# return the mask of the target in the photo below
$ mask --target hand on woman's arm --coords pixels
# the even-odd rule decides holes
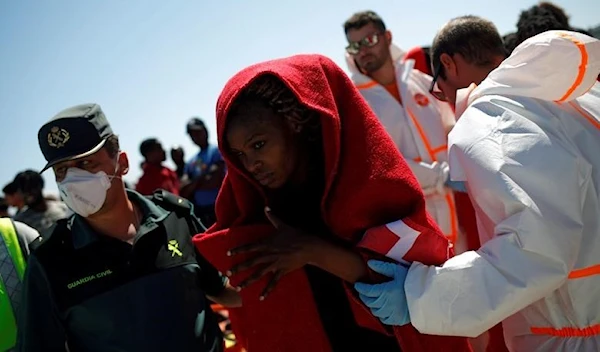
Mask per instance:
[[[362,280],[366,278],[368,271],[367,265],[359,253],[352,249],[342,247],[340,245],[317,238],[309,248],[308,260],[308,264],[318,267],[350,283],[354,283]]]

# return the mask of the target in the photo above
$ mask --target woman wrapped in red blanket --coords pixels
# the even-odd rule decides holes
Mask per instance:
[[[422,335],[409,325],[398,327],[383,326],[358,299],[351,285],[357,281],[381,282],[387,279],[369,270],[365,262],[370,258],[441,264],[452,254],[448,242],[426,213],[424,199],[416,180],[372,111],[343,71],[329,59],[318,55],[301,55],[255,65],[240,72],[227,83],[217,103],[218,144],[229,170],[216,203],[217,222],[204,234],[197,235],[193,241],[202,254],[220,270],[229,276],[232,284],[241,290],[243,307],[229,312],[235,334],[249,352],[394,351],[469,351],[467,339]]]

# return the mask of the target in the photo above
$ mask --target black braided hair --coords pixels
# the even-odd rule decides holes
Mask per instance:
[[[320,137],[320,121],[319,114],[315,111],[310,109],[301,103],[292,91],[279,79],[272,75],[266,74],[257,78],[245,89],[240,94],[234,102],[229,112],[228,123],[243,116],[246,118],[260,119],[260,115],[252,113],[257,106],[270,108],[277,114],[293,122],[302,128],[301,132],[307,136],[309,140],[314,140]]]

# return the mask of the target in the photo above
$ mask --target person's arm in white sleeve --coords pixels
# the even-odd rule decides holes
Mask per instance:
[[[416,160],[406,159],[407,163],[416,177],[421,187],[426,195],[433,193],[442,193],[446,184],[449,179],[449,170],[448,163],[444,162],[435,162],[431,163],[415,161]],[[449,133],[455,125],[455,120],[454,113],[448,103],[438,101],[431,97],[432,102],[438,111],[440,119],[446,133]],[[426,81],[428,86],[430,83],[431,77],[427,76]]]
[[[450,259],[441,267],[428,266],[418,263],[412,265],[404,282],[411,321],[417,330],[426,334],[476,337],[506,318],[552,292],[564,283],[573,267],[581,242],[583,223],[582,215],[583,197],[589,184],[591,168],[568,149],[568,144],[543,131],[529,120],[510,118],[510,112],[491,104],[483,104],[477,109],[469,108],[463,117],[472,119],[490,127],[489,132],[464,146],[459,139],[474,131],[462,130],[461,120],[449,138],[456,132],[456,144],[450,148],[451,160],[456,160],[465,171],[468,187],[480,221],[494,224],[494,237],[477,251],[470,251]]]
[[[28,257],[30,253],[29,244],[38,239],[40,236],[39,232],[26,224],[22,223],[18,221],[13,221],[21,249],[25,258],[29,258]]]
[[[406,161],[419,183],[426,196],[427,195],[442,191],[445,183],[448,179],[449,173],[449,168],[447,162],[432,162],[434,163],[418,162],[407,158]]]

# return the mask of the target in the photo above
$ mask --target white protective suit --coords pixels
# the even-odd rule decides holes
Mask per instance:
[[[359,71],[351,55],[346,54],[346,60],[354,83],[375,113],[391,137],[418,180],[425,194],[427,210],[447,237],[458,247],[466,247],[466,238],[460,235],[453,193],[443,185],[450,175],[447,160],[447,135],[455,123],[454,113],[448,104],[439,101],[428,93],[432,78],[414,68],[414,60],[403,61],[404,53],[393,44],[390,49],[396,70],[396,79],[403,106],[398,102],[384,87]]]
[[[600,351],[600,84],[596,83],[600,68],[600,41],[582,34],[560,31],[550,31],[531,38],[523,43],[477,87],[459,91],[456,113],[460,117],[449,137],[451,175],[453,180],[465,180],[476,211],[482,247],[477,251],[469,251],[450,259],[440,268],[413,263],[407,275],[405,286],[412,324],[422,333],[476,337],[502,320],[507,346],[512,351]]]

